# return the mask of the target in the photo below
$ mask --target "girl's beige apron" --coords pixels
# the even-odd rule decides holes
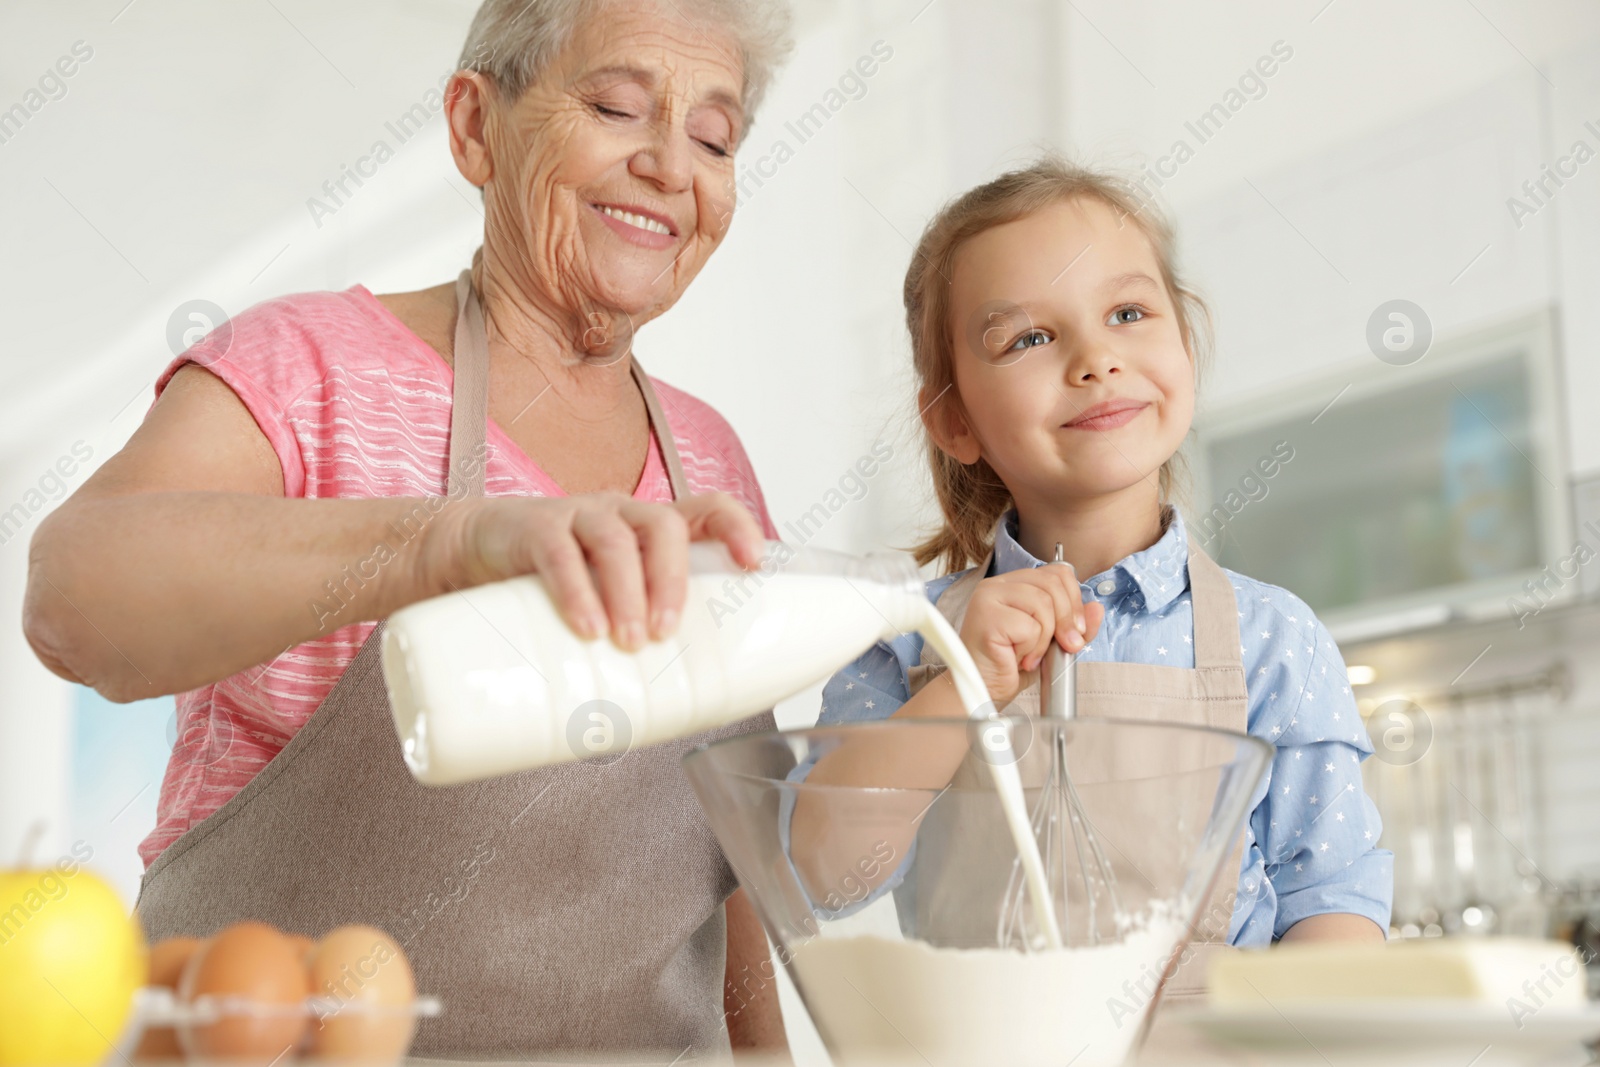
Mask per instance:
[[[1248,707],[1234,589],[1224,572],[1201,550],[1191,545],[1188,560],[1194,627],[1194,669],[1111,662],[1079,662],[1077,713],[1082,718],[1108,717],[1199,725],[1246,732]],[[940,850],[958,837],[963,877],[915,887],[919,927],[937,926],[939,939],[948,944],[991,945],[1010,867],[1010,836],[991,804],[982,805],[984,826],[973,825],[974,807],[956,804],[942,823],[935,804],[918,835],[918,849]],[[1185,832],[1143,812],[1096,813],[1095,826],[1123,886],[1162,883],[1178,849],[1174,839]],[[1221,870],[1194,933],[1194,943],[1167,984],[1163,999],[1188,999],[1203,995],[1208,956],[1224,949],[1244,851],[1242,831]],[[1071,767],[1075,782],[1087,796],[1099,774],[1122,778],[1162,774],[1162,754],[1126,748],[1090,749],[1075,739]],[[992,554],[945,590],[936,603],[939,610],[959,633],[971,596],[991,567]],[[952,782],[955,789],[993,790],[988,771],[978,758],[969,756]],[[1031,745],[1018,761],[1025,785],[1035,785],[1045,778],[1049,745]],[[910,668],[910,689],[913,694],[946,667],[936,651],[925,646],[921,666]],[[1006,710],[1038,716],[1038,675],[1030,672],[1029,681]],[[993,846],[994,862],[977,861],[973,849]],[[1196,781],[1194,787],[1214,795],[1214,781]],[[931,870],[939,869],[937,856],[923,855]],[[1181,761],[1183,753],[1171,750],[1167,757]],[[1127,997],[1120,989],[1107,996]]]
[[[386,929],[405,945],[421,991],[441,998],[444,1014],[421,1023],[412,1053],[419,1056],[520,1058],[541,1050],[661,1049],[672,1055],[726,1054],[729,1042],[723,1025],[724,903],[736,883],[678,764],[687,749],[719,737],[774,728],[770,713],[696,736],[628,753],[613,763],[593,759],[445,789],[420,786],[404,766],[379,665],[381,623],[310,719],[244,789],[163,852],[145,874],[136,908],[149,937],[206,936],[239,919],[258,919],[313,938],[342,923],[369,923]],[[481,307],[467,270],[459,277],[449,483],[451,494],[483,494],[482,448],[486,434],[488,353]],[[678,500],[689,492],[672,434],[646,374],[631,364]]]

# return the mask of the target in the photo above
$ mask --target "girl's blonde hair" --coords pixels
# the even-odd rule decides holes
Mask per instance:
[[[936,398],[929,403],[947,402],[944,392],[954,392],[953,359],[955,336],[952,330],[949,281],[955,258],[967,241],[997,226],[1016,221],[1050,205],[1080,197],[1097,200],[1144,231],[1156,254],[1162,278],[1175,307],[1180,334],[1199,374],[1209,360],[1210,312],[1200,297],[1180,282],[1174,266],[1174,236],[1171,226],[1137,187],[1117,175],[1088,169],[1048,155],[1028,167],[1005,174],[950,201],[927,226],[907,268],[903,294],[919,396]],[[944,517],[943,528],[911,549],[919,565],[940,559],[949,572],[982,562],[990,550],[995,522],[1012,504],[1010,492],[983,458],[967,466],[942,451],[923,427],[936,496]],[[1180,489],[1187,472],[1181,453],[1164,462],[1159,473],[1160,500],[1166,505]]]

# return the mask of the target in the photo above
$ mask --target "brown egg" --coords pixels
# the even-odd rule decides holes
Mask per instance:
[[[304,935],[289,932],[286,936],[301,959],[307,962],[317,943],[312,939]]]
[[[188,1055],[266,1066],[299,1043],[308,1022],[302,1008],[309,991],[306,967],[289,939],[269,925],[247,921],[230,926],[216,935],[190,958],[179,983],[178,998],[189,1004],[202,997],[244,999],[272,1014],[227,1014],[215,1023],[179,1027],[179,1043]]]
[[[340,1008],[322,1019],[311,1021],[310,1054],[321,1058],[363,1062],[397,1063],[408,1050],[415,1030],[415,1019],[408,1010],[416,994],[413,972],[401,947],[384,932],[373,927],[356,925],[338,928],[326,935],[314,950],[309,965],[312,995],[338,1002]]]
[[[204,943],[199,939],[187,937],[174,937],[157,943],[149,950],[148,986],[176,990],[183,971],[188,961]],[[134,1054],[136,1060],[174,1060],[182,1057],[175,1029],[170,1027],[156,1027],[145,1030]]]

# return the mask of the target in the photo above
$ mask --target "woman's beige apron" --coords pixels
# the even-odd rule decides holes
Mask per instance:
[[[207,936],[235,920],[256,919],[314,938],[341,924],[366,923],[385,928],[405,946],[421,992],[440,997],[444,1013],[419,1025],[413,1056],[510,1059],[550,1050],[660,1050],[667,1056],[725,1055],[729,1044],[723,1022],[725,935],[723,903],[737,884],[679,765],[687,749],[720,737],[773,728],[771,713],[688,738],[634,751],[614,762],[598,760],[529,771],[462,786],[431,788],[415,782],[403,762],[380,667],[380,623],[316,712],[245,788],[164,851],[145,873],[136,909],[151,940],[180,935]],[[466,270],[459,278],[448,488],[482,496],[483,465],[463,461],[482,447],[486,435],[488,354],[482,310]],[[647,376],[631,363],[678,500],[690,493],[671,432]]]
[[[1194,669],[1127,663],[1082,661],[1077,664],[1077,715],[1190,724],[1246,732],[1248,700],[1242,663],[1236,595],[1227,575],[1201,550],[1191,544],[1188,561],[1194,624]],[[918,852],[951,847],[962,862],[963,876],[915,887],[919,929],[941,926],[936,936],[948,944],[991,945],[1010,867],[1009,836],[992,805],[984,805],[982,818],[994,821],[993,827],[972,825],[973,808],[957,804],[949,821],[941,825],[936,804],[918,835]],[[1112,861],[1119,883],[1136,892],[1139,885],[1162,884],[1175,860],[1174,839],[1188,835],[1134,810],[1110,812],[1090,806],[1094,823]],[[1202,996],[1209,955],[1225,948],[1243,855],[1243,831],[1223,865],[1194,931],[1194,944],[1167,982],[1164,999],[1187,999]],[[1080,793],[1091,797],[1096,779],[1144,777],[1164,772],[1162,754],[1126,747],[1090,751],[1090,737],[1074,739],[1071,768]],[[939,610],[959,633],[971,597],[993,563],[992,555],[946,589],[936,603]],[[1049,745],[1030,745],[1017,764],[1025,785],[1036,786],[1047,774]],[[992,790],[987,766],[970,756],[952,781],[955,789]],[[912,694],[947,667],[934,649],[925,646],[921,666],[911,668],[909,681]],[[1005,711],[1039,715],[1038,674],[1029,671],[1028,682]],[[992,844],[995,862],[979,862],[973,851]],[[1185,754],[1174,748],[1165,756],[1180,767]],[[937,856],[922,855],[929,869],[939,869]],[[1214,781],[1195,781],[1197,790],[1214,789]]]

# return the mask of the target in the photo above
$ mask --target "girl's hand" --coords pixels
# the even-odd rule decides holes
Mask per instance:
[[[662,639],[675,631],[687,596],[689,542],[718,539],[727,545],[735,561],[748,568],[758,566],[767,547],[762,529],[742,504],[726,493],[703,494],[670,504],[642,502],[621,494],[601,493],[559,498],[498,497],[467,500],[449,506],[427,529],[421,558],[425,585],[443,591],[532,573],[541,576],[568,625],[581,636],[596,637],[610,633],[618,646],[632,652],[649,639]]]
[[[969,604],[960,635],[979,669],[996,709],[1004,708],[1021,688],[1021,673],[1037,669],[1053,639],[1069,653],[1076,654],[1096,635],[1104,618],[1104,607],[1096,602],[1084,606],[1074,569],[1070,565],[1050,564],[1036,568],[1016,570],[983,580],[978,585]]]

